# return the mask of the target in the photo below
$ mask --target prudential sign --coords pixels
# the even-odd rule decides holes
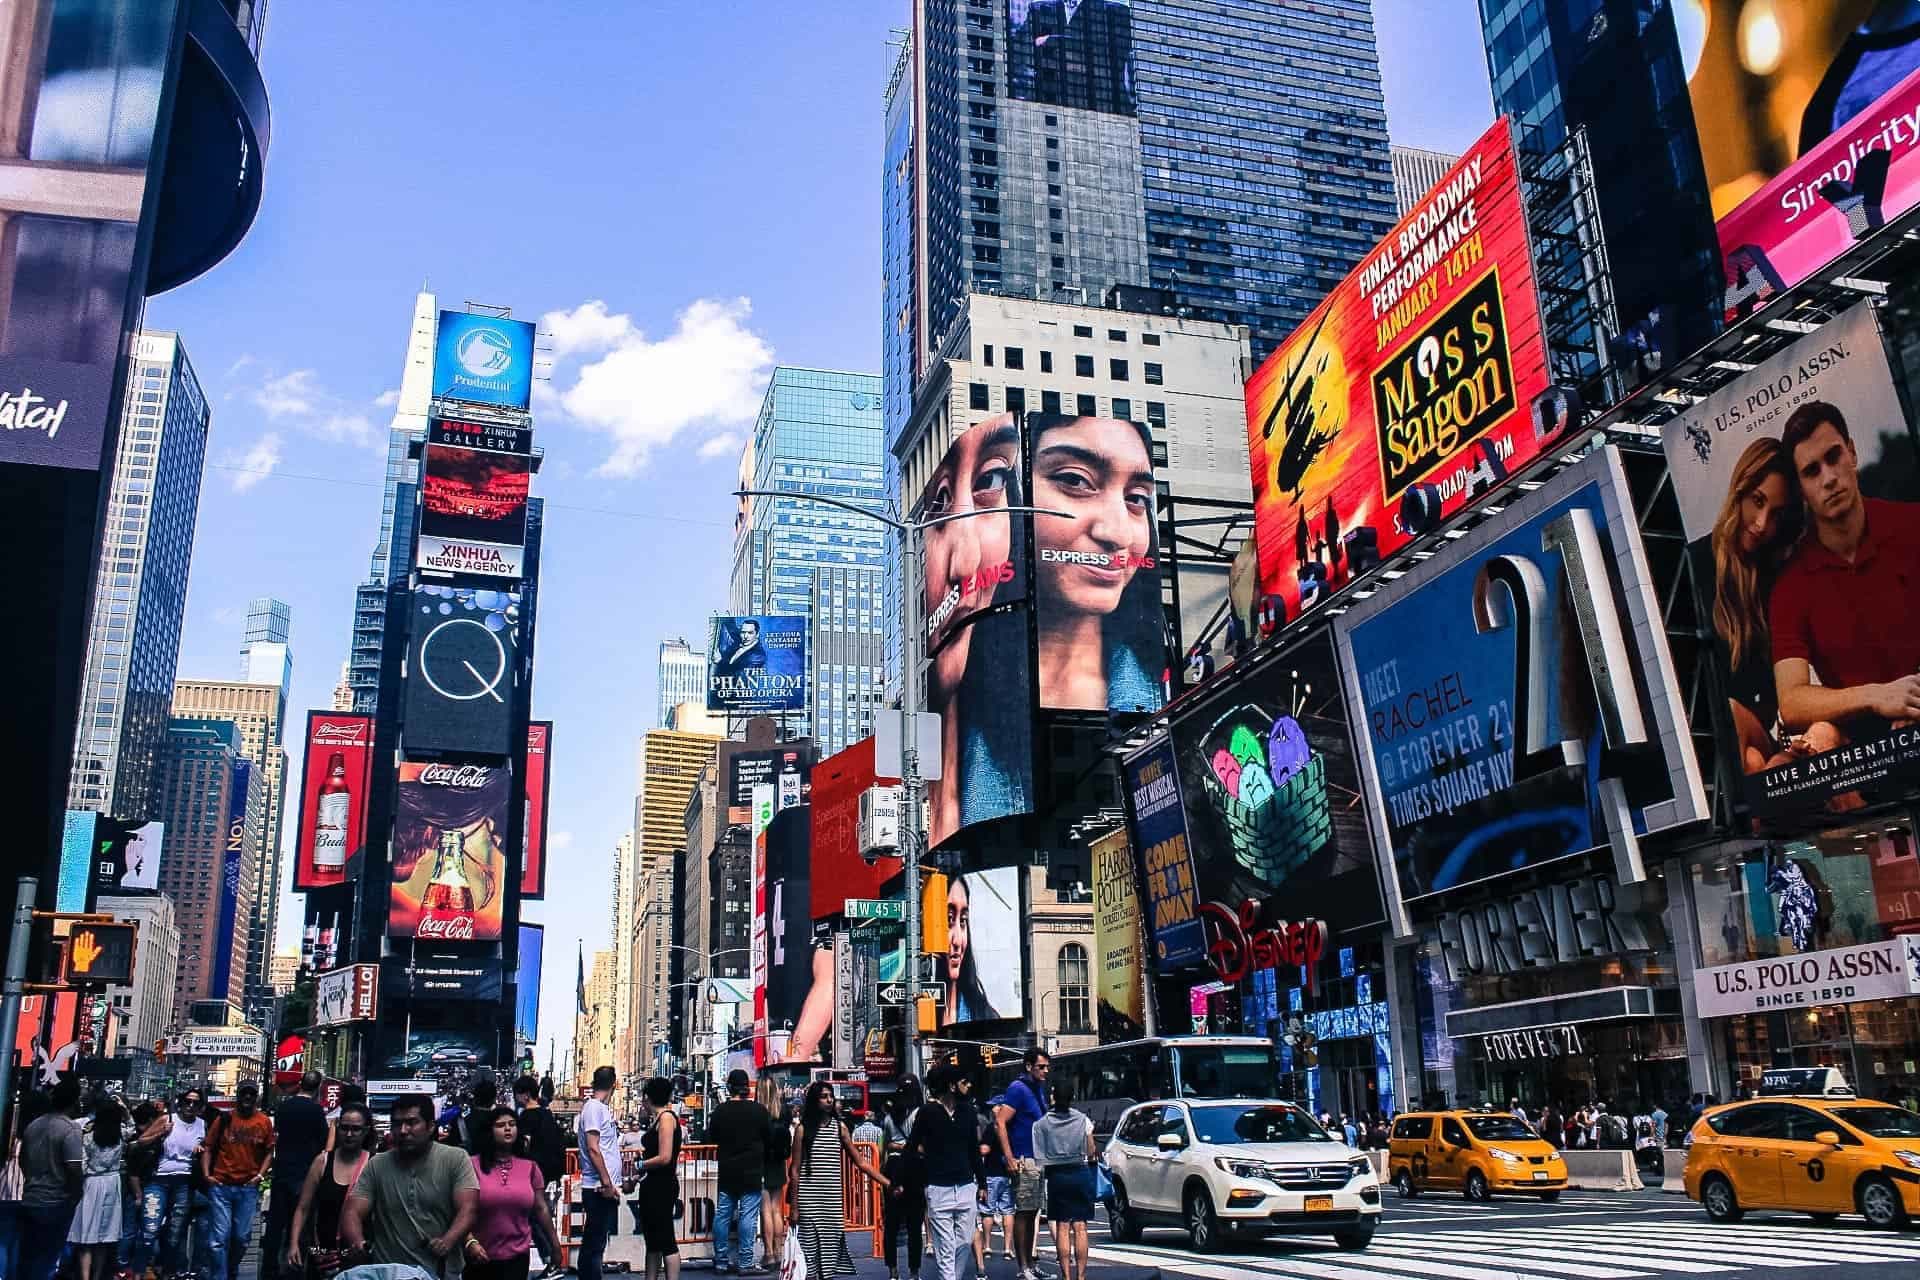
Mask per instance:
[[[524,411],[530,403],[535,326],[531,323],[464,312],[442,310],[439,314],[434,372],[434,398]]]

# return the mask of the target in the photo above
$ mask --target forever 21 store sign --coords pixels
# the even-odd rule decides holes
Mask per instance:
[[[1437,939],[1450,981],[1546,968],[1592,958],[1653,950],[1641,914],[1620,901],[1620,891],[1608,876],[1593,875],[1537,887],[1496,900],[1437,914],[1429,932]]]

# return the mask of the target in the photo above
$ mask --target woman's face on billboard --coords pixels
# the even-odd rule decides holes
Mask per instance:
[[[1131,423],[1112,419],[1080,418],[1044,429],[1036,436],[1033,469],[1034,505],[1068,514],[1035,517],[1043,609],[1103,615],[1117,610],[1123,592],[1150,553],[1155,489],[1150,455],[1139,431]]]
[[[988,605],[1008,570],[1011,552],[1010,519],[1005,513],[952,520],[927,529],[924,544],[926,631],[934,644],[958,622]],[[925,492],[921,512],[923,519],[1006,508],[1018,491],[1019,433],[1010,416],[975,425],[958,437],[935,472]],[[959,650],[957,664],[944,653],[936,662],[936,682],[949,689],[965,665],[965,644],[955,643],[947,651]]]
[[[957,984],[963,971],[970,940],[970,893],[963,879],[955,877],[949,890],[947,907],[948,925],[947,981]]]

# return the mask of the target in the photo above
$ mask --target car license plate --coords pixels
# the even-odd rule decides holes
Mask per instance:
[[[1304,1210],[1309,1213],[1333,1211],[1334,1205],[1333,1197],[1329,1195],[1319,1195],[1305,1197]]]
[[[1532,1175],[1534,1181],[1548,1181],[1550,1176],[1548,1171],[1542,1170],[1535,1170]]]

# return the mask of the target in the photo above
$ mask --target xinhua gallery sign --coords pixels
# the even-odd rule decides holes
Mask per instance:
[[[1697,970],[1694,976],[1697,1012],[1701,1018],[1800,1009],[1920,994],[1920,935],[1907,935],[1886,941],[1797,955],[1742,962]]]

